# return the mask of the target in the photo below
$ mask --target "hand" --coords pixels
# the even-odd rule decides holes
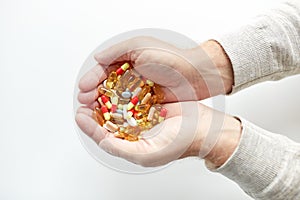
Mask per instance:
[[[184,158],[190,156],[196,156],[205,157],[208,161],[216,166],[222,165],[229,157],[237,146],[240,135],[240,122],[234,118],[230,116],[214,110],[197,102],[183,102],[179,103],[171,103],[163,105],[168,111],[165,121],[157,125],[153,128],[143,134],[143,138],[138,141],[132,142],[116,138],[104,128],[98,125],[92,117],[92,109],[85,107],[79,108],[76,117],[76,121],[81,130],[93,139],[104,150],[113,155],[120,157],[137,164],[148,167],[158,166],[166,164],[174,160]]]
[[[192,49],[180,49],[167,43],[161,41],[150,37],[137,37],[117,44],[95,55],[95,59],[100,63],[92,69],[80,80],[79,87],[81,91],[78,96],[79,101],[84,104],[91,104],[97,96],[97,87],[102,81],[106,79],[108,73],[124,62],[130,62],[138,73],[162,86],[162,88],[166,95],[165,102],[187,101],[204,99],[215,95],[229,93],[233,84],[233,76],[230,62],[222,48],[216,41],[208,41],[196,48]]]

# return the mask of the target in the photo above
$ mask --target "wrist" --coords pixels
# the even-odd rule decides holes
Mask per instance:
[[[203,42],[200,46],[210,58],[219,71],[221,75],[225,89],[225,93],[227,94],[231,92],[232,91],[232,87],[234,84],[234,75],[232,65],[230,60],[228,56],[223,48],[217,41],[213,40],[210,40]]]
[[[242,129],[241,121],[235,117],[229,116],[225,119],[221,132],[220,136],[217,142],[213,148],[208,155],[204,158],[207,163],[214,168],[217,168],[223,165],[231,156],[234,152],[235,150],[238,146],[240,140]]]

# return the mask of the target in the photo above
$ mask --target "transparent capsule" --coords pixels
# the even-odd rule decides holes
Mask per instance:
[[[138,99],[141,100],[143,99],[145,95],[151,91],[151,88],[147,85],[145,85],[142,89],[140,93],[138,95]]]
[[[132,92],[137,88],[139,87],[142,80],[138,77],[137,76],[133,82],[129,84],[127,88],[128,88],[130,92]]]
[[[142,113],[147,113],[151,106],[150,104],[140,104],[135,106],[135,110]]]
[[[158,103],[157,100],[158,102],[157,97],[156,95],[152,95],[152,96],[149,100],[149,104],[153,105],[154,104]]]
[[[115,96],[114,92],[111,90],[107,89],[103,87],[98,87],[98,90],[99,94],[104,95],[105,95],[111,98],[111,97]]]
[[[129,97],[128,99],[123,98],[119,98],[119,104],[120,104],[124,105],[129,103],[130,101]]]
[[[112,89],[117,81],[117,76],[118,76],[116,72],[115,73],[114,71],[110,73],[106,81],[106,87]]]

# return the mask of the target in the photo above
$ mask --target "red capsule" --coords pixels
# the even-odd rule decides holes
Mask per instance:
[[[139,100],[137,96],[134,96],[128,104],[127,109],[127,110],[131,110],[136,104],[137,106],[137,104]]]
[[[102,112],[105,120],[108,120],[106,121],[110,120],[110,112],[109,114],[108,110],[106,106],[102,106],[101,109]]]
[[[128,69],[130,65],[128,63],[124,63],[121,67],[116,70],[117,75],[121,75]]]
[[[108,109],[111,109],[112,105],[107,96],[106,95],[102,95],[101,98],[102,101]]]
[[[160,114],[158,120],[160,122],[162,122],[165,118],[167,114],[167,109],[166,108],[162,108],[160,112]]]

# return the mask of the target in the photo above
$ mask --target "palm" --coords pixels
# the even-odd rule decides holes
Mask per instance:
[[[165,121],[150,130],[143,133],[142,137],[139,141],[133,142],[116,138],[104,128],[97,124],[92,117],[92,111],[90,108],[84,107],[79,108],[76,117],[76,121],[82,131],[90,137],[106,151],[114,155],[121,157],[130,161],[141,165],[154,166],[162,165],[179,158],[186,152],[194,139],[196,130],[190,130],[197,127],[191,125],[189,120],[191,116],[187,116],[186,112],[182,112],[182,110],[192,106],[193,102],[188,102],[186,103],[174,103],[164,104],[164,107],[169,110]],[[188,123],[191,128],[185,128]]]

